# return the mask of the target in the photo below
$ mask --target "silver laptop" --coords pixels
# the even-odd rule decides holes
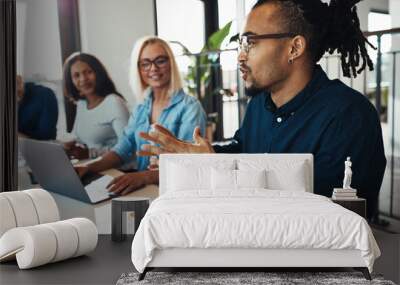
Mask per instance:
[[[112,176],[105,176],[98,174],[90,173],[81,179],[75,170],[62,145],[52,142],[41,141],[24,138],[19,138],[19,148],[28,165],[31,169],[35,178],[43,189],[63,195],[88,203],[94,204],[111,198],[106,188],[107,184],[112,180]]]

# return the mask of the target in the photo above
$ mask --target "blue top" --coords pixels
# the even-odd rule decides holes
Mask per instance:
[[[384,173],[386,164],[380,123],[377,112],[372,104],[363,95],[347,86],[339,80],[329,80],[320,66],[316,66],[312,79],[305,88],[291,100],[280,108],[276,108],[269,93],[264,92],[252,98],[249,104],[241,127],[235,134],[233,143],[225,146],[214,146],[215,152],[244,153],[312,153],[314,157],[314,193],[327,196],[331,196],[334,187],[342,187],[344,175],[344,162],[347,156],[351,156],[353,174],[351,186],[357,189],[360,197],[367,198],[369,215],[374,210]]]
[[[18,131],[34,139],[43,140],[47,140],[56,139],[57,130],[56,128],[58,117],[58,107],[57,100],[53,91],[46,87],[32,83],[25,83],[24,88],[24,95],[18,106]]]
[[[206,115],[199,101],[195,98],[184,93],[184,90],[180,90],[172,96],[169,104],[161,113],[158,120],[158,124],[162,125],[174,134],[178,138],[187,141],[193,141],[193,132],[196,126],[199,126],[202,134],[205,134],[206,126]],[[139,136],[139,132],[149,132],[151,127],[150,121],[153,99],[152,93],[150,93],[141,104],[134,109],[127,125],[124,130],[123,135],[117,144],[112,150],[118,154],[125,163],[140,149],[143,144],[150,144]],[[146,170],[149,163],[149,157],[137,157],[137,170]]]

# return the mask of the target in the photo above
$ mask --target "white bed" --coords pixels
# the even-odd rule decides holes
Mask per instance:
[[[381,254],[366,220],[356,214],[332,202],[328,198],[313,194],[313,155],[303,154],[255,154],[197,155],[169,154],[160,157],[160,197],[153,202],[141,223],[134,238],[132,246],[132,261],[137,270],[142,273],[141,279],[149,269],[156,267],[310,267],[349,267],[360,268],[368,279],[375,260]]]

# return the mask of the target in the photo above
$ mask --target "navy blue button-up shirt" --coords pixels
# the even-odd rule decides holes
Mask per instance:
[[[347,86],[339,80],[329,80],[320,66],[316,66],[312,79],[304,89],[291,100],[279,108],[276,107],[269,93],[263,93],[253,97],[250,101],[241,127],[235,134],[233,143],[223,146],[214,146],[215,152],[242,153],[312,153],[314,157],[314,193],[327,196],[331,196],[334,187],[342,187],[344,175],[344,162],[349,155],[351,157],[353,174],[351,187],[358,189],[358,195],[367,199],[369,217],[375,211],[377,198],[382,181],[386,163],[384,152],[381,127],[377,112],[374,107],[363,95]]]
[[[53,91],[49,88],[29,82],[24,84],[24,96],[18,105],[18,131],[34,139],[43,140],[49,140],[56,139],[57,129],[56,127],[58,118],[58,106],[56,97]]]

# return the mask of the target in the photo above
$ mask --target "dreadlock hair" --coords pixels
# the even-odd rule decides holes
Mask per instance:
[[[281,11],[282,23],[288,32],[301,35],[306,39],[309,53],[313,62],[316,63],[321,59],[325,52],[332,54],[336,51],[340,54],[343,75],[347,77],[356,76],[362,72],[368,64],[369,70],[373,70],[373,64],[367,52],[366,43],[374,48],[370,42],[365,38],[360,28],[360,24],[355,4],[362,0],[331,0],[329,4],[321,2],[321,0],[260,0],[251,8],[254,9],[266,3],[278,3]],[[360,59],[362,60],[361,66],[357,71],[357,68],[360,64]]]

